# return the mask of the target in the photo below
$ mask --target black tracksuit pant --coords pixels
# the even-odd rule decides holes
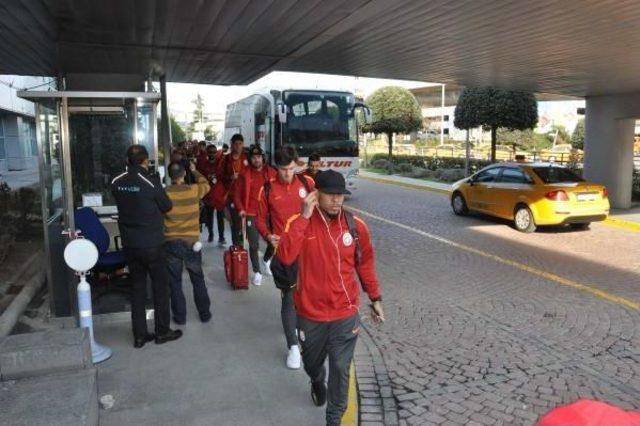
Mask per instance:
[[[324,366],[325,358],[329,357],[328,391],[327,396],[326,421],[327,426],[340,426],[342,416],[346,410],[348,401],[349,371],[360,328],[359,313],[344,319],[328,322],[317,322],[298,316],[299,339],[302,351],[302,356],[305,370],[312,382],[325,380],[327,374]]]

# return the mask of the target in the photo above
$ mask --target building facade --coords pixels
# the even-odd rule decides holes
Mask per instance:
[[[45,90],[49,87],[53,87],[52,79],[48,77],[38,77],[3,75],[0,79],[0,173],[37,169],[38,148],[36,138],[34,103],[16,97],[16,91],[39,86],[38,90]]]

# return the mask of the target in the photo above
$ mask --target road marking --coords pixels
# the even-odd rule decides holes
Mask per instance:
[[[581,283],[526,265],[522,263],[501,257],[472,247],[452,241],[443,237],[422,231],[401,223],[393,221],[359,209],[349,206],[349,209],[359,214],[403,229],[431,239],[450,246],[490,259],[502,264],[508,265],[521,270],[557,283],[561,285],[573,288],[590,294],[613,303],[635,310],[640,310],[640,303],[634,301],[608,292],[600,289],[596,287]]]
[[[341,420],[341,426],[356,426],[358,423],[358,407],[357,392],[355,370],[353,362],[350,367],[349,378],[348,401],[348,405],[346,410]]]
[[[448,195],[452,192],[449,191],[424,185],[411,184],[383,178],[364,176],[360,175],[359,177],[366,180],[405,187],[412,189],[427,191]],[[607,226],[628,230],[635,232],[640,232],[640,223],[609,216],[609,217],[600,223]]]
[[[640,232],[640,223],[636,222],[633,222],[617,218],[618,217],[609,217],[602,223],[609,226],[630,230],[636,232]]]

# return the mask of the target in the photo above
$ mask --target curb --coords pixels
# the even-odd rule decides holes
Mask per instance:
[[[408,188],[421,190],[434,192],[442,194],[449,194],[452,192],[450,191],[429,186],[428,184],[422,185],[401,182],[381,177],[375,177],[359,175],[360,178],[371,181],[381,183],[391,184]]]
[[[609,217],[602,222],[605,225],[619,228],[636,232],[640,232],[640,223],[636,222],[626,221],[628,220],[621,219],[614,217]]]
[[[360,425],[365,426],[383,425],[392,426],[399,425],[398,409],[394,398],[388,373],[381,353],[371,338],[363,323],[354,357],[355,361],[355,368],[358,384],[358,391],[360,413],[359,415]]]
[[[355,371],[355,366],[353,362],[351,363],[349,374],[348,405],[346,410],[341,420],[341,426],[357,426],[359,423],[359,414],[358,391],[358,386]]]

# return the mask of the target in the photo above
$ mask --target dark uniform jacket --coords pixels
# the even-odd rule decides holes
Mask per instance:
[[[119,217],[119,228],[124,248],[154,248],[164,243],[164,218],[162,214],[172,209],[172,203],[165,192],[157,174],[151,175],[143,168],[138,166],[129,166],[127,171],[115,177],[111,182],[112,192],[115,198]]]

